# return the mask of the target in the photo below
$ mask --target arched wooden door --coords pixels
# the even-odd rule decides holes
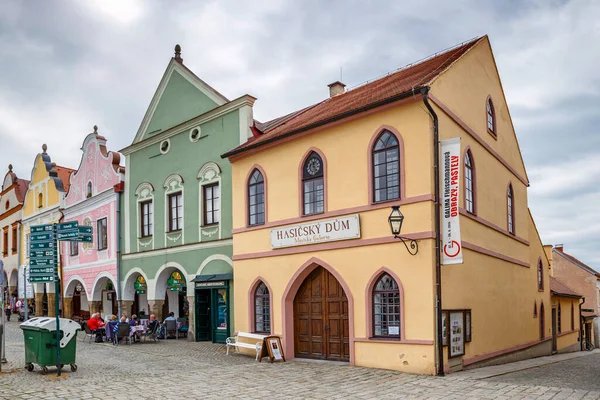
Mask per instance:
[[[318,266],[304,281],[298,291],[294,300],[294,344],[296,357],[344,361],[349,361],[349,335],[348,300],[343,289],[335,277],[324,268]]]

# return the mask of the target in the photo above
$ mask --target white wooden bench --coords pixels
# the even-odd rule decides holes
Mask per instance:
[[[255,349],[256,353],[256,359],[257,361],[262,348],[263,339],[267,336],[266,335],[254,334],[252,333],[238,332],[237,336],[230,337],[226,339],[227,353],[228,356],[230,347],[235,347],[237,352],[239,353],[239,348]],[[240,337],[241,338],[255,339],[258,341],[254,344],[239,342]]]

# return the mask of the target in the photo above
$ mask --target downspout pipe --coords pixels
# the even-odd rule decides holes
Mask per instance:
[[[442,296],[441,273],[441,256],[440,249],[441,237],[440,226],[441,222],[440,201],[440,184],[439,161],[439,124],[438,117],[428,100],[429,86],[426,86],[420,89],[423,101],[431,116],[433,121],[433,139],[434,161],[434,196],[435,218],[435,261],[436,259],[435,272],[436,300],[436,322],[437,330],[436,334],[437,354],[438,358],[437,363],[437,376],[444,376],[444,361],[442,329]]]
[[[580,325],[579,332],[580,350],[583,351],[584,349],[584,340],[583,336],[584,332],[584,321],[582,313],[582,306],[585,302],[585,297],[582,297],[581,301],[579,304],[579,309]]]
[[[115,289],[118,308],[118,315],[122,315],[123,311],[122,309],[121,282],[121,249],[120,245],[121,235],[121,223],[120,219],[121,215],[120,210],[121,194],[123,190],[122,182],[121,182],[115,186],[116,198],[116,221],[115,225],[116,237],[115,243],[116,243],[116,281]]]

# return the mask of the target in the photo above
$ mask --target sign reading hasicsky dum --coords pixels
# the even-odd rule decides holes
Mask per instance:
[[[359,214],[353,214],[341,217],[309,222],[280,228],[275,228],[270,231],[271,245],[272,249],[288,247],[314,244],[326,242],[360,238],[360,225]]]
[[[460,183],[461,168],[460,157],[460,138],[452,139],[441,141],[441,178],[442,226],[442,264],[446,265],[463,263],[459,218],[459,205]]]

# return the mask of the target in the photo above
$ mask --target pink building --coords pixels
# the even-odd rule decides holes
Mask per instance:
[[[97,133],[97,127],[94,127],[94,133],[89,134],[85,139],[82,146],[83,155],[78,170],[70,176],[70,187],[66,196],[63,222],[76,221],[80,224],[93,227],[93,243],[73,242],[62,242],[61,248],[63,271],[64,317],[88,319],[90,313],[99,312],[104,316],[118,313],[116,289],[119,281],[117,270],[117,212],[118,196],[124,180],[124,167],[120,166],[120,155],[115,152],[109,152],[106,148],[106,139]]]

